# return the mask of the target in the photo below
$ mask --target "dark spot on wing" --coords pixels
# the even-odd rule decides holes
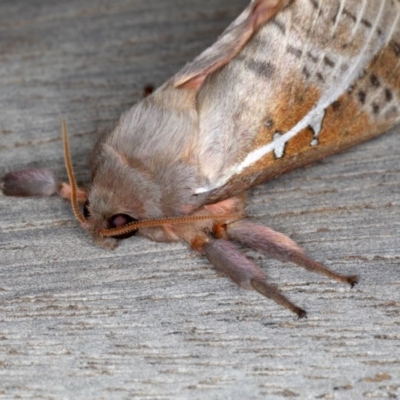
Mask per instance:
[[[307,78],[311,77],[310,76],[310,73],[307,68],[308,67],[303,67],[302,72],[305,76]]]
[[[342,13],[349,18],[354,22],[358,21],[357,20],[357,18],[345,8],[344,8]]]
[[[310,60],[315,63],[318,61],[318,57],[313,55],[311,52],[308,52],[307,55]]]
[[[374,115],[378,115],[380,110],[380,106],[378,104],[374,103],[373,102],[371,106],[372,106],[373,113]]]
[[[392,48],[396,56],[396,57],[400,57],[400,45],[399,43],[395,41],[391,41],[390,44],[390,45]]]
[[[280,22],[275,19],[273,19],[270,23],[275,26],[280,30],[282,34],[285,34],[286,32],[286,28],[284,24]]]
[[[363,104],[365,103],[366,99],[366,93],[364,91],[360,90],[357,94],[359,101]]]
[[[371,84],[375,87],[379,87],[380,85],[380,84],[379,80],[375,74],[371,74],[370,76],[370,80]]]
[[[387,102],[389,102],[393,99],[393,95],[392,91],[388,88],[386,88],[385,91],[385,98]]]
[[[324,62],[327,66],[332,67],[334,67],[335,64],[334,61],[329,58],[330,57],[325,56],[324,58]]]
[[[268,128],[272,128],[274,125],[274,121],[270,118],[268,118],[265,122],[265,127]]]
[[[338,100],[335,101],[331,103],[333,104],[331,104],[334,111],[336,111],[340,108],[341,104],[342,103]]]
[[[290,54],[294,55],[296,58],[300,58],[302,54],[302,50],[289,45],[287,48],[287,52]]]
[[[362,19],[361,22],[365,27],[369,28],[373,27],[372,26],[371,22],[365,19]]]
[[[252,59],[251,59],[246,62],[246,66],[252,71],[261,76],[267,78],[271,78],[274,74],[276,70],[275,66],[268,62],[259,61]]]

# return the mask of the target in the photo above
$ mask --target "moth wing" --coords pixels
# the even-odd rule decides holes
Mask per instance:
[[[284,9],[282,2],[274,18],[262,23],[242,47],[235,52],[227,67],[215,71],[212,80],[205,81],[198,95],[198,107],[202,112],[202,131],[195,145],[201,155],[200,162],[203,175],[209,179],[208,186],[197,188],[196,193],[210,193],[207,202],[211,203],[237,194],[259,183],[342,150],[383,132],[400,121],[400,2],[358,2],[354,1],[330,2],[297,0]],[[196,65],[210,52],[206,51],[180,74],[182,81],[191,82],[191,71],[196,71]],[[220,59],[229,60],[221,45],[213,45],[210,53],[218,61],[217,49],[221,49]],[[222,44],[226,42],[223,35],[218,41]],[[243,21],[234,25],[243,27]]]
[[[225,65],[240,52],[247,42],[258,29],[269,20],[274,17],[277,12],[289,2],[288,0],[253,0],[251,3],[242,13],[223,33],[216,42],[183,68],[173,79],[175,88],[182,88],[199,89],[209,75],[216,71]]]

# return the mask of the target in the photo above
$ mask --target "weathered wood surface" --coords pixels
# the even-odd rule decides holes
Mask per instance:
[[[36,199],[13,199],[0,196],[0,398],[147,399],[186,399],[321,398],[325,399],[392,398],[400,397],[400,249],[400,153],[399,128],[379,138],[305,169],[298,170],[253,190],[249,200],[249,214],[296,239],[312,256],[341,272],[361,274],[362,282],[353,290],[293,267],[247,252],[263,266],[269,276],[290,298],[310,312],[307,320],[297,320],[289,312],[257,294],[240,289],[216,273],[206,261],[182,244],[155,244],[139,238],[127,240],[114,252],[96,248],[74,219],[68,204],[58,198]],[[34,1],[2,0],[0,7],[0,174],[27,166],[50,167],[65,179],[60,138],[60,120],[63,115],[69,123],[74,164],[79,182],[88,182],[88,156],[99,132],[115,122],[121,112],[138,100],[146,83],[158,85],[210,43],[246,4],[247,0],[136,0]]]

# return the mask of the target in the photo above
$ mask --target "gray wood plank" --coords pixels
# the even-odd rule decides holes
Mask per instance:
[[[312,256],[338,271],[361,274],[362,282],[353,290],[296,268],[247,251],[263,267],[272,282],[278,285],[290,298],[310,312],[307,320],[296,320],[290,313],[255,293],[244,291],[217,274],[205,260],[182,244],[157,244],[138,238],[125,241],[114,252],[97,248],[79,227],[67,203],[58,198],[36,199],[14,199],[0,196],[0,398],[148,399],[285,398],[398,398],[400,369],[399,252],[400,213],[399,128],[377,139],[256,188],[249,195],[248,214],[297,240]],[[160,84],[213,41],[246,4],[247,0],[128,0],[42,1],[2,0],[0,7],[0,173],[28,166],[49,167],[65,179],[60,138],[60,119],[65,116],[69,124],[74,165],[80,183],[88,183],[88,156],[99,132],[114,124],[120,113],[138,100],[146,83]]]

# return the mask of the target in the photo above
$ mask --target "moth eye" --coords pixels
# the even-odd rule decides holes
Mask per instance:
[[[84,205],[83,210],[84,218],[87,220],[90,216],[89,207],[88,209],[90,202],[89,204],[89,200],[86,200],[85,204]]]
[[[126,214],[118,214],[114,215],[108,219],[107,224],[108,228],[115,228],[123,226],[130,223],[134,221],[138,221],[138,220]],[[136,234],[137,230],[137,229],[130,232],[124,234],[118,235],[113,237],[117,239],[125,239],[130,237]]]

